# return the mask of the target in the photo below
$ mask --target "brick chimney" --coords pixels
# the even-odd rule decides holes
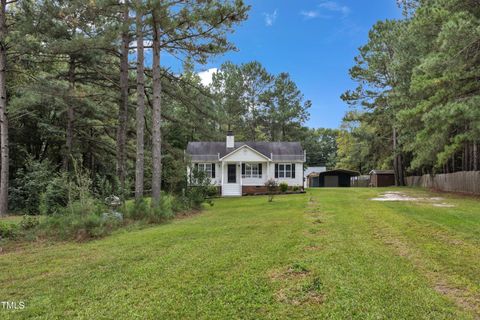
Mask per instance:
[[[226,140],[226,148],[234,148],[234,136],[232,131],[228,131],[227,133]]]

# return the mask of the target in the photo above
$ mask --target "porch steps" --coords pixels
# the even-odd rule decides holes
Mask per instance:
[[[241,188],[240,184],[224,184],[222,187],[222,196],[240,196],[242,195]]]

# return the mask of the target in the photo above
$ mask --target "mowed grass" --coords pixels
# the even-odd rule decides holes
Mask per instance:
[[[376,202],[368,200],[387,189],[310,189],[307,194],[278,196],[269,204],[266,197],[248,197],[216,200],[214,207],[208,207],[199,215],[142,230],[118,232],[104,239],[85,243],[69,243],[45,245],[33,244],[15,252],[0,254],[0,301],[25,301],[26,309],[15,311],[0,309],[0,319],[38,318],[43,319],[83,318],[88,319],[247,319],[477,319],[480,314],[480,200],[440,194],[454,208],[439,208],[425,202]],[[400,191],[421,197],[435,196],[419,189],[388,189]]]

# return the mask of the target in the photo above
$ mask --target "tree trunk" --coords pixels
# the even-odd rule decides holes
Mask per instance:
[[[403,165],[403,161],[401,153],[397,151],[397,134],[396,129],[397,128],[393,127],[393,138],[392,136],[393,144],[393,162],[395,181],[395,185],[398,186],[403,186],[405,185],[404,172]]]
[[[152,108],[153,106],[152,115],[152,159],[153,163],[152,178],[152,207],[156,206],[160,203],[161,181],[161,90],[162,92],[160,73],[160,43],[158,21],[154,12],[152,16],[153,20],[153,64],[152,68],[153,80],[153,95]]]
[[[477,171],[478,167],[478,145],[476,141],[475,140],[473,147],[473,170],[476,171]]]
[[[128,109],[128,96],[129,90],[128,77],[129,69],[128,58],[130,38],[128,33],[129,21],[129,10],[128,1],[126,1],[124,5],[123,19],[124,24],[122,34],[122,41],[120,61],[120,89],[119,110],[118,117],[117,140],[117,162],[116,169],[120,184],[122,196],[125,191],[126,163],[126,141],[127,131]]]
[[[144,52],[142,23],[143,15],[141,8],[142,4],[142,0],[137,0],[136,19],[137,50],[137,98],[136,121],[136,158],[135,191],[135,199],[137,202],[142,199],[144,191],[144,139],[145,117],[145,103],[144,90],[145,86],[144,81]]]
[[[9,148],[8,129],[7,106],[6,83],[6,55],[7,51],[6,42],[7,29],[6,20],[6,0],[1,0],[0,5],[1,6],[0,11],[0,146],[1,158],[0,163],[1,167],[0,172],[0,216],[6,215],[8,210],[8,194],[9,172]]]
[[[73,151],[74,128],[75,114],[75,106],[74,108],[75,100],[75,73],[76,63],[74,57],[70,57],[69,64],[68,76],[69,86],[69,100],[67,112],[66,142],[66,151],[64,155],[63,162],[63,169],[67,172],[70,168],[70,163]]]

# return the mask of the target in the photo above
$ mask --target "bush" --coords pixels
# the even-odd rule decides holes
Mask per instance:
[[[54,169],[49,161],[39,161],[35,160],[31,157],[27,157],[25,164],[25,168],[22,168],[17,171],[9,189],[10,207],[11,211],[20,211],[31,215],[38,214],[42,194],[46,191],[48,184],[51,182]]]
[[[268,197],[268,201],[271,202],[272,202],[274,197],[274,193],[276,192],[278,185],[275,179],[270,179],[265,182],[265,184],[269,196]]]
[[[282,182],[281,184],[280,182],[279,188],[280,186],[280,190],[283,194],[284,193],[288,190],[288,184],[284,182]]]
[[[12,239],[16,238],[19,232],[19,229],[17,225],[13,223],[11,223],[0,221],[0,239],[6,238],[7,239]]]
[[[32,216],[24,215],[20,223],[20,227],[24,230],[28,230],[33,229],[39,225],[40,223],[39,218],[34,216]]]
[[[60,214],[63,210],[68,204],[69,200],[69,181],[67,173],[62,173],[53,178],[48,184],[44,193],[42,194],[40,204],[40,214],[47,215]]]
[[[150,223],[158,223],[163,222],[170,219],[174,217],[173,205],[174,201],[174,197],[171,195],[162,193],[159,205],[155,207],[151,208],[150,213],[148,219]]]
[[[208,186],[207,191],[207,196],[210,197],[217,197],[219,194],[218,188],[217,187],[212,185],[213,186]]]
[[[80,241],[92,238],[104,237],[121,225],[121,220],[115,219],[104,219],[98,212],[93,212],[91,213],[83,214],[69,213],[51,216],[47,217],[43,223],[39,225],[40,234],[45,236],[64,240],[73,239]]]
[[[300,187],[298,186],[293,186],[292,190],[295,192],[299,191],[300,189]]]
[[[189,208],[199,209],[203,203],[207,203],[213,206],[213,202],[209,199],[210,195],[217,194],[217,189],[211,185],[211,180],[206,176],[204,172],[194,169],[193,169],[190,176],[190,186],[186,190],[185,194],[183,195],[186,199]]]
[[[172,209],[174,213],[183,212],[188,210],[191,209],[189,199],[185,196],[181,195],[183,196],[175,196],[172,205]]]
[[[149,203],[143,198],[138,201],[134,201],[132,205],[128,205],[127,208],[126,213],[126,217],[127,217],[134,220],[139,220],[143,219],[148,215],[150,208]]]

